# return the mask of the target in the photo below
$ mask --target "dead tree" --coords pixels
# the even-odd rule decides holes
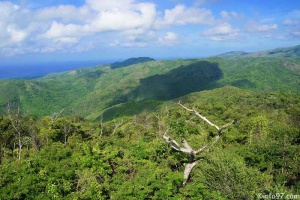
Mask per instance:
[[[185,186],[186,185],[190,175],[191,171],[199,162],[203,160],[203,158],[197,159],[196,160],[196,155],[200,154],[205,149],[209,146],[205,145],[197,150],[195,150],[189,145],[185,139],[181,139],[183,140],[181,141],[182,147],[180,144],[170,137],[166,135],[167,130],[163,136],[164,141],[174,149],[189,154],[189,160],[185,167],[184,174],[184,179],[183,186]],[[190,109],[186,107],[179,102],[180,103],[176,103],[189,112],[193,113],[211,126],[217,129],[218,133],[213,142],[212,141],[212,145],[216,143],[219,140],[223,133],[222,131],[226,128],[235,123],[235,120],[234,120],[227,124],[221,127],[219,127],[200,114],[200,113],[192,109]]]
[[[54,113],[51,118],[51,124],[55,124],[53,123],[59,118],[62,113],[63,113],[64,109],[63,109],[59,110],[59,111]]]
[[[21,116],[21,114],[19,106],[18,107],[15,111],[12,111],[11,108],[10,104],[8,101],[7,108],[7,114],[12,126],[15,131],[15,135],[17,136],[18,154],[18,159],[21,160],[21,155],[23,146],[28,142],[32,139],[31,138],[26,136],[24,132],[25,118],[24,116]]]
[[[63,125],[63,129],[62,129],[64,136],[64,143],[66,146],[67,142],[67,139],[72,130],[72,124],[66,121]]]
[[[123,118],[122,121],[119,123],[116,122],[116,120],[114,120],[115,124],[114,131],[113,129],[112,135],[114,135],[119,127],[123,124]]]

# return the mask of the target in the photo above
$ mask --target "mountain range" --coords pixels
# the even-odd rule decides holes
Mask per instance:
[[[119,62],[108,65],[103,65],[58,73],[49,74],[43,77],[31,79],[0,80],[0,113],[4,114],[8,102],[20,106],[22,110],[39,117],[52,114],[63,109],[65,115],[78,115],[88,119],[95,120],[102,116],[108,120],[116,117],[138,113],[145,110],[155,110],[166,101],[175,99],[191,93],[228,86],[232,86],[244,89],[263,92],[300,92],[300,46],[284,48],[252,53],[238,52],[231,52],[211,57],[200,59],[156,60],[146,57],[128,59],[123,62]]]
[[[31,79],[0,80],[0,199],[230,199],[264,199],[282,197],[282,199],[296,199],[300,189],[300,84],[300,63],[298,46],[294,47],[253,53],[231,52],[216,56],[200,59],[155,60],[147,57],[129,59],[122,62],[49,74],[43,77]]]

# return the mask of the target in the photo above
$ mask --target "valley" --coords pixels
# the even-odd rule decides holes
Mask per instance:
[[[284,54],[280,53],[277,58],[273,52],[272,57],[264,56],[252,56],[260,53],[247,54],[232,58],[224,55],[202,59],[184,60],[173,60],[142,62],[121,68],[111,69],[109,65],[105,65],[91,68],[83,68],[67,72],[50,74],[44,77],[30,80],[4,80],[0,81],[1,107],[0,113],[4,113],[5,109],[5,104],[9,101],[18,102],[22,110],[26,110],[30,113],[41,117],[63,109],[66,115],[78,115],[93,120],[99,118],[104,112],[108,113],[110,109],[117,105],[135,102],[142,104],[142,102],[152,101],[152,106],[156,101],[158,105],[161,101],[174,99],[192,92],[196,92],[218,88],[230,85],[243,89],[247,89],[261,92],[265,91],[272,92],[300,92],[299,82],[300,78],[300,60],[296,57],[288,57],[291,53],[286,50],[288,53]],[[147,103],[145,103],[145,109],[147,109]],[[109,120],[114,116],[108,116]],[[295,48],[289,51],[295,51]]]

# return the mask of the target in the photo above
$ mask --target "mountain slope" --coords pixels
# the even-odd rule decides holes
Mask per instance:
[[[248,56],[259,57],[274,57],[291,58],[299,58],[300,56],[300,45],[298,45],[298,46],[286,48],[278,48],[273,50],[263,51],[255,53],[248,54]]]
[[[216,57],[218,57],[226,59],[230,59],[239,58],[243,56],[248,54],[248,53],[241,51],[231,51],[233,52],[229,52],[221,54]]]
[[[34,114],[38,116],[50,115],[64,108],[64,115],[79,115],[91,119],[97,119],[105,112],[109,118],[113,118],[113,113],[118,114],[117,109],[124,110],[123,114],[129,113],[135,114],[147,109],[154,110],[164,101],[173,99],[194,92],[222,87],[227,85],[231,85],[236,87],[258,91],[270,91],[275,92],[279,91],[300,92],[300,59],[297,57],[288,57],[276,56],[272,53],[273,57],[253,56],[246,55],[239,57],[236,56],[223,58],[217,57],[212,57],[204,59],[153,61],[140,63],[120,68],[116,68],[112,70],[110,66],[101,66],[90,68],[85,68],[62,73],[51,74],[41,78],[30,80],[4,80],[0,81],[0,113],[5,113],[5,106],[8,101],[19,103],[23,111],[28,110],[30,114]],[[283,50],[286,52],[294,52],[298,47]],[[140,109],[134,109],[135,105]]]
[[[113,63],[110,65],[111,69],[113,69],[125,67],[135,64],[146,62],[155,61],[153,58],[145,57],[140,57],[136,58],[130,58],[122,62],[117,62]]]
[[[300,57],[300,45],[297,46],[284,48],[278,48],[271,50],[262,51],[258,52],[247,53],[242,51],[234,51],[221,54],[216,57],[218,57],[226,59],[245,58],[246,57],[264,57],[283,58],[290,58],[299,59]]]

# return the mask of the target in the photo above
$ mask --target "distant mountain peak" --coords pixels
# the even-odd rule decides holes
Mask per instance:
[[[225,58],[229,59],[234,58],[236,58],[249,54],[243,51],[230,51],[232,52],[228,52],[218,55],[217,57]]]
[[[217,56],[218,57],[226,59],[232,59],[246,57],[270,57],[289,58],[299,58],[300,56],[300,45],[296,46],[283,48],[278,48],[270,50],[261,51],[257,52],[248,53],[241,51],[233,51],[224,53]]]
[[[110,64],[111,69],[121,68],[126,67],[131,65],[145,62],[154,61],[155,61],[155,59],[148,57],[138,57],[134,58],[135,57],[131,58],[130,58],[121,62],[117,62]]]
[[[284,48],[277,48],[272,50],[262,51],[254,53],[249,54],[249,56],[262,57],[278,57],[291,58],[300,57],[300,45],[297,46]]]

